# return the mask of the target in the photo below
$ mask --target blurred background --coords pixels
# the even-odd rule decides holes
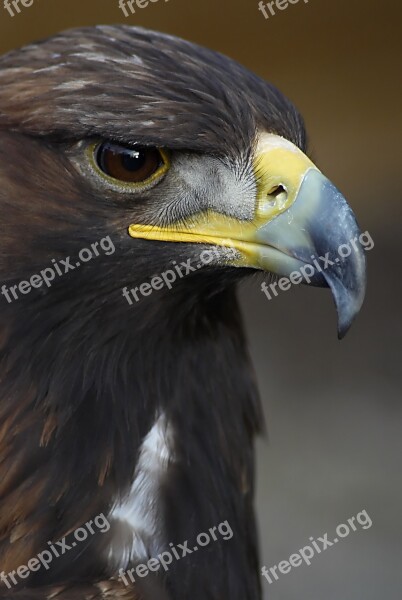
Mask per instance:
[[[335,311],[328,291],[296,287],[269,302],[252,280],[240,290],[244,313],[266,415],[268,436],[258,442],[257,504],[262,556],[261,565],[273,566],[327,531],[331,540],[336,527],[365,508],[373,521],[372,528],[358,530],[313,560],[311,566],[301,565],[270,585],[262,579],[265,598],[272,600],[375,600],[400,600],[402,591],[402,437],[401,432],[402,408],[400,234],[402,176],[401,145],[402,128],[401,29],[402,6],[394,0],[302,0],[266,20],[258,8],[258,0],[159,0],[125,18],[116,0],[37,0],[12,18],[0,4],[0,53],[69,27],[117,22],[143,26],[175,34],[230,55],[276,85],[292,99],[306,119],[314,159],[329,178],[340,188],[357,214],[362,230],[368,230],[376,245],[368,254],[369,282],[367,300],[355,325],[342,343],[337,340]]]

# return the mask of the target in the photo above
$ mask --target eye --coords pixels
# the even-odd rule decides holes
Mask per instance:
[[[105,142],[95,147],[95,160],[98,167],[101,171],[109,177],[125,184],[136,184],[141,186],[149,184],[160,178],[169,168],[169,161],[165,152],[161,149],[138,146],[133,148],[108,142]]]

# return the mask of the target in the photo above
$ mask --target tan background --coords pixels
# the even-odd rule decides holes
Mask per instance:
[[[369,229],[376,246],[369,254],[369,288],[366,304],[352,331],[341,344],[336,340],[334,311],[328,292],[297,288],[269,303],[252,281],[241,290],[245,316],[268,423],[269,439],[258,444],[258,502],[263,564],[273,566],[327,530],[331,539],[335,526],[365,508],[374,522],[371,529],[357,532],[315,559],[310,567],[301,566],[272,585],[262,584],[269,600],[400,600],[402,588],[401,385],[401,247],[400,220],[402,215],[401,120],[401,5],[395,0],[302,0],[266,21],[257,8],[258,0],[159,0],[126,19],[119,9],[117,0],[34,0],[34,4],[12,19],[0,4],[0,53],[69,27],[103,23],[129,23],[172,33],[226,53],[276,84],[295,102],[307,120],[313,154],[322,169],[341,188],[355,210],[363,229]]]

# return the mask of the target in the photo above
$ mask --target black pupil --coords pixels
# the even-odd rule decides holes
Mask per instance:
[[[137,150],[131,151],[127,150],[120,153],[123,168],[128,171],[133,172],[137,171],[143,168],[146,162],[147,157],[145,151],[141,150]]]

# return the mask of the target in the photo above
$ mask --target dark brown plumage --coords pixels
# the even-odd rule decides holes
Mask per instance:
[[[106,26],[71,31],[0,57],[0,200],[2,220],[0,243],[0,281],[10,287],[66,256],[76,257],[82,249],[110,235],[116,252],[101,256],[12,302],[1,296],[0,335],[0,557],[2,570],[7,573],[41,552],[50,540],[58,540],[101,512],[110,517],[111,531],[97,535],[21,583],[20,590],[2,588],[1,597],[26,599],[127,598],[131,599],[256,600],[260,597],[257,545],[253,512],[253,440],[263,424],[258,396],[246,349],[235,293],[236,282],[251,272],[220,261],[178,280],[172,290],[165,288],[132,306],[122,299],[121,289],[136,286],[171,267],[173,261],[196,260],[205,245],[152,242],[127,236],[129,224],[174,224],[205,208],[217,207],[224,190],[231,189],[230,199],[241,217],[242,199],[256,193],[252,164],[258,130],[280,135],[305,151],[305,133],[301,117],[280,92],[230,59],[169,36],[135,28]],[[87,145],[99,139],[130,146],[166,148],[171,155],[172,169],[161,184],[137,193],[101,181],[86,158]],[[140,536],[120,522],[114,511],[130,494],[146,437],[160,415],[164,415],[158,431],[172,453],[157,482],[155,495],[147,496],[151,525]],[[184,540],[194,540],[198,534],[227,519],[235,535],[229,540],[219,540],[204,550],[173,563],[167,573],[156,573],[128,587],[116,581],[119,569],[133,566],[142,558],[129,549],[144,545],[146,557]]]

